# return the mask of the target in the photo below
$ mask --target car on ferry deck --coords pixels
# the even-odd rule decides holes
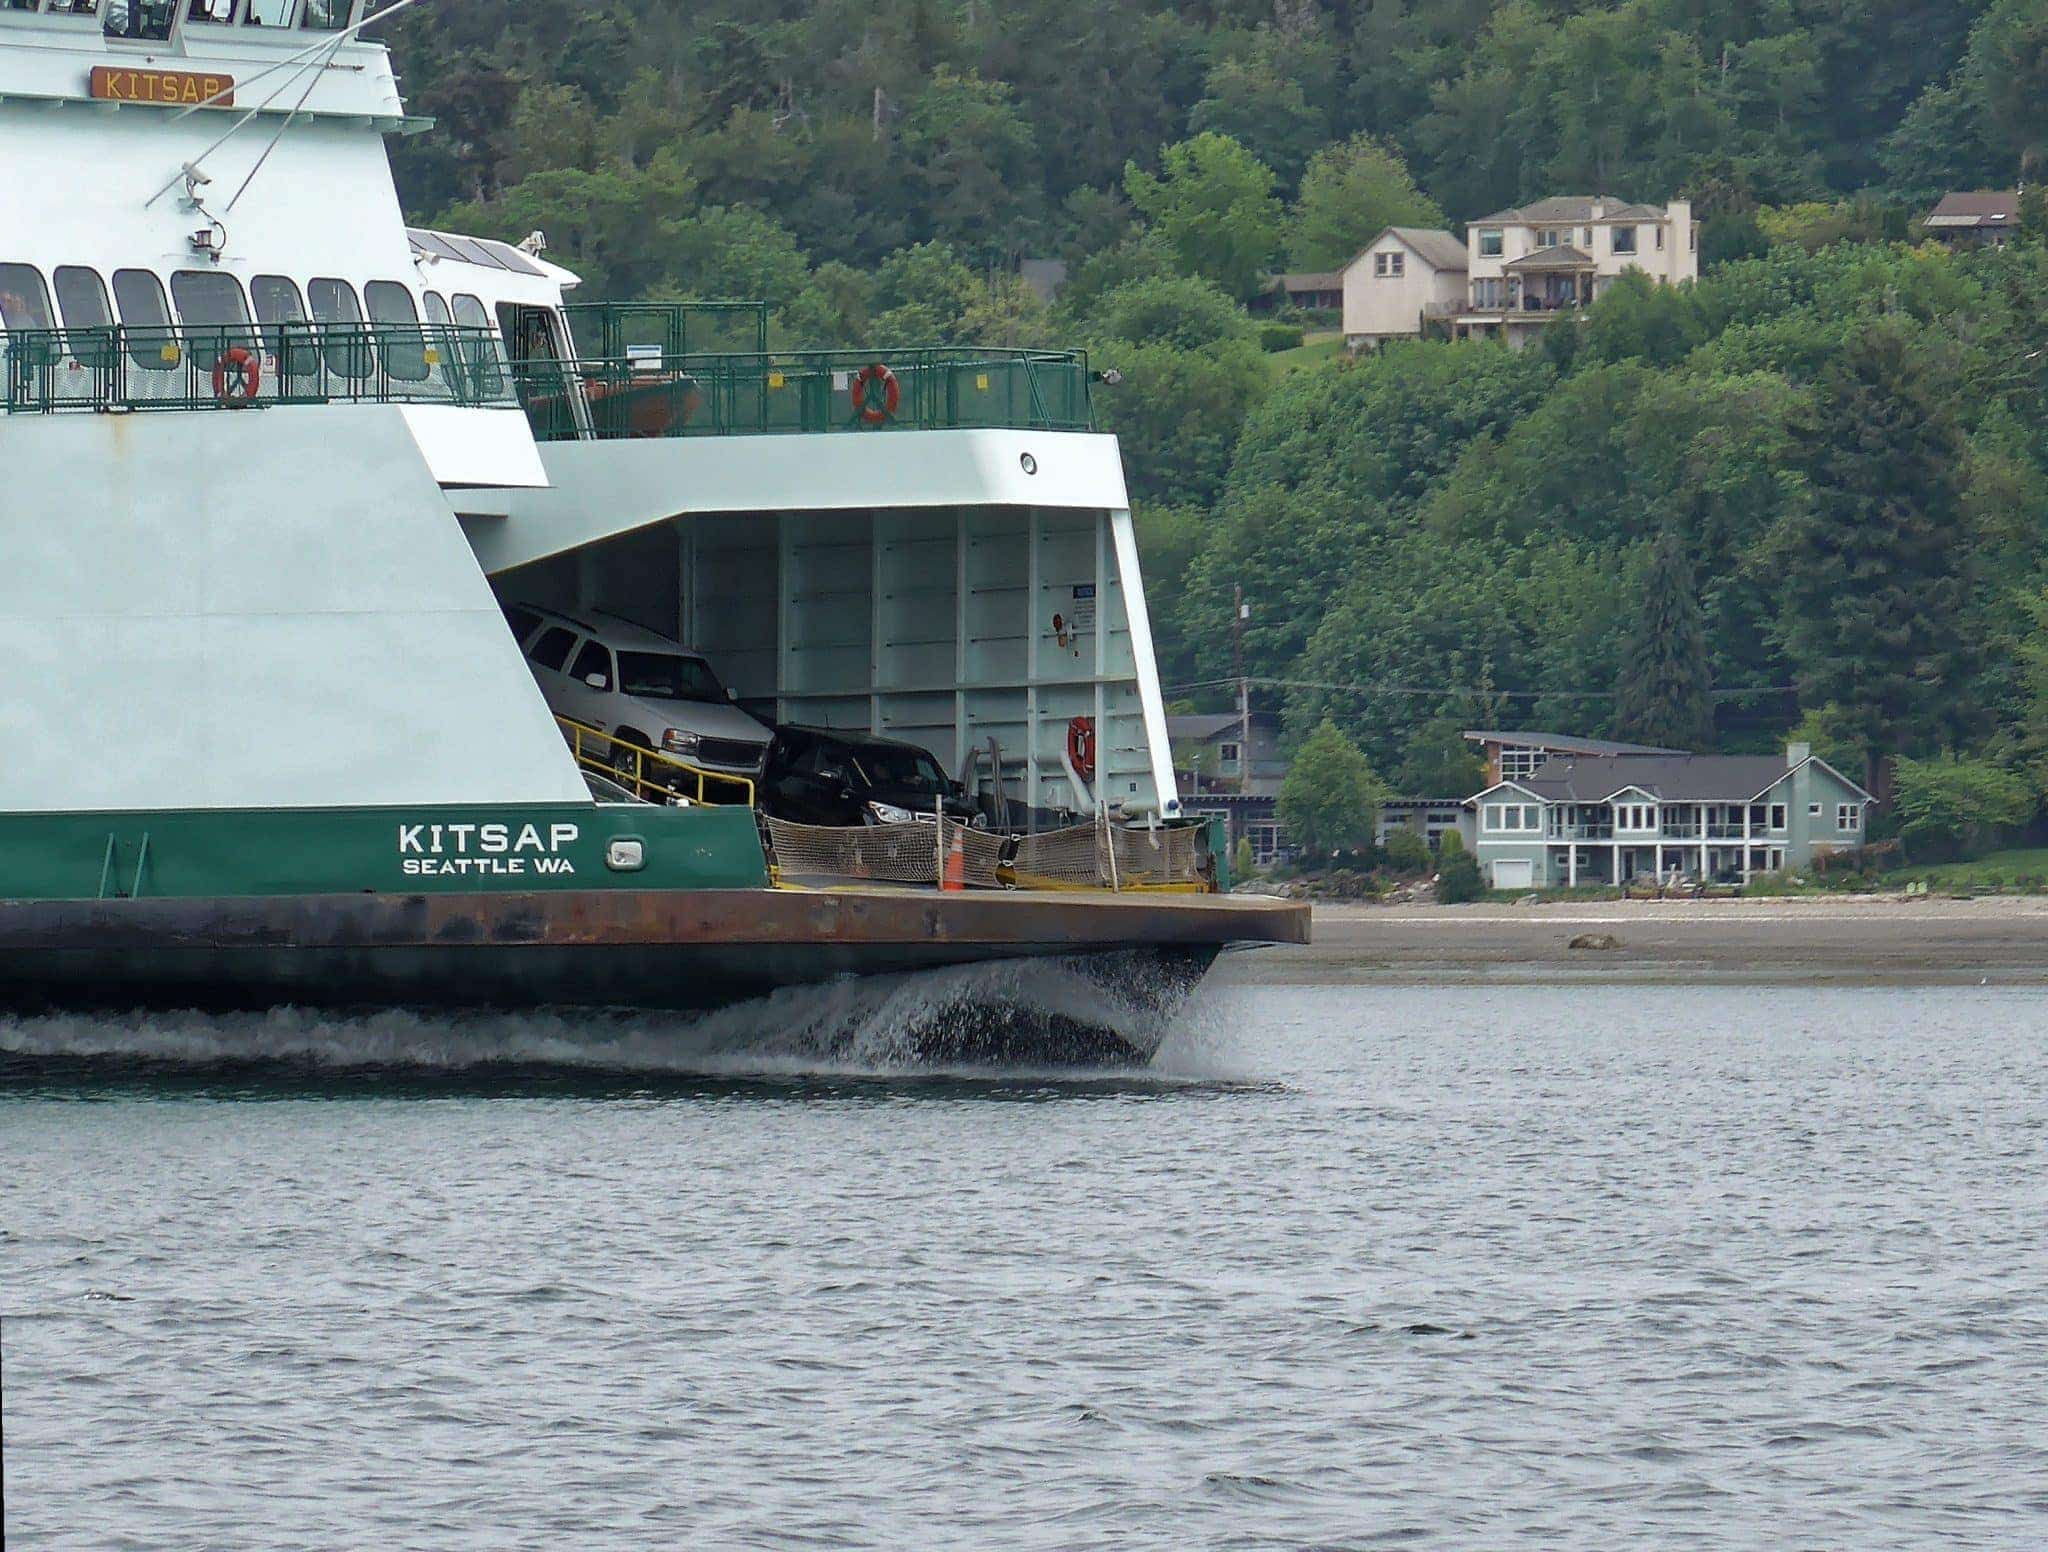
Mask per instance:
[[[933,820],[938,804],[954,822],[982,827],[987,822],[959,783],[949,778],[931,753],[919,745],[844,730],[778,725],[762,785],[761,808],[773,817],[808,824],[843,827]]]
[[[710,771],[756,779],[762,774],[772,736],[770,729],[737,707],[707,660],[673,640],[599,611],[578,618],[529,604],[507,603],[503,611],[549,707],[558,715],[609,735],[621,770],[632,770],[635,748],[663,753]]]

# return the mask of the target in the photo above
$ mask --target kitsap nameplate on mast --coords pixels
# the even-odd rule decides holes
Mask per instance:
[[[96,100],[176,106],[206,106],[228,108],[234,105],[232,77],[224,73],[183,71],[117,66],[95,66],[90,70],[89,95]]]

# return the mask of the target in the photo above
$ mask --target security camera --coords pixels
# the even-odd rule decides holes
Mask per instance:
[[[207,186],[214,180],[194,163],[189,162],[182,165],[182,172],[188,188],[197,188]]]
[[[537,255],[547,250],[548,244],[544,232],[539,229],[535,229],[517,245],[521,250],[531,255]]]

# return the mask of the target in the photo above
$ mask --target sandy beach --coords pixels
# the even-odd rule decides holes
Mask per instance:
[[[1244,984],[1467,981],[1758,981],[1859,983],[2048,984],[2048,897],[1990,897],[1962,900],[1869,896],[1830,898],[1393,907],[1317,905],[1311,946],[1270,948],[1228,956],[1219,973]]]

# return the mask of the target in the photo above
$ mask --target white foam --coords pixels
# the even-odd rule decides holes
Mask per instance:
[[[0,1053],[27,1057],[149,1060],[199,1066],[246,1062],[302,1064],[334,1069],[407,1067],[442,1070],[514,1064],[631,1072],[729,1075],[834,1072],[945,1071],[963,1063],[925,1057],[933,1033],[996,1008],[1108,1026],[1141,1051],[1151,1051],[1173,1034],[1166,1071],[1208,1076],[1215,1031],[1180,1023],[1141,976],[1110,989],[1068,961],[1043,959],[1000,962],[783,989],[764,998],[703,1014],[537,1010],[507,1013],[439,1013],[394,1009],[354,1014],[290,1007],[258,1013],[143,1012],[0,1018]]]

